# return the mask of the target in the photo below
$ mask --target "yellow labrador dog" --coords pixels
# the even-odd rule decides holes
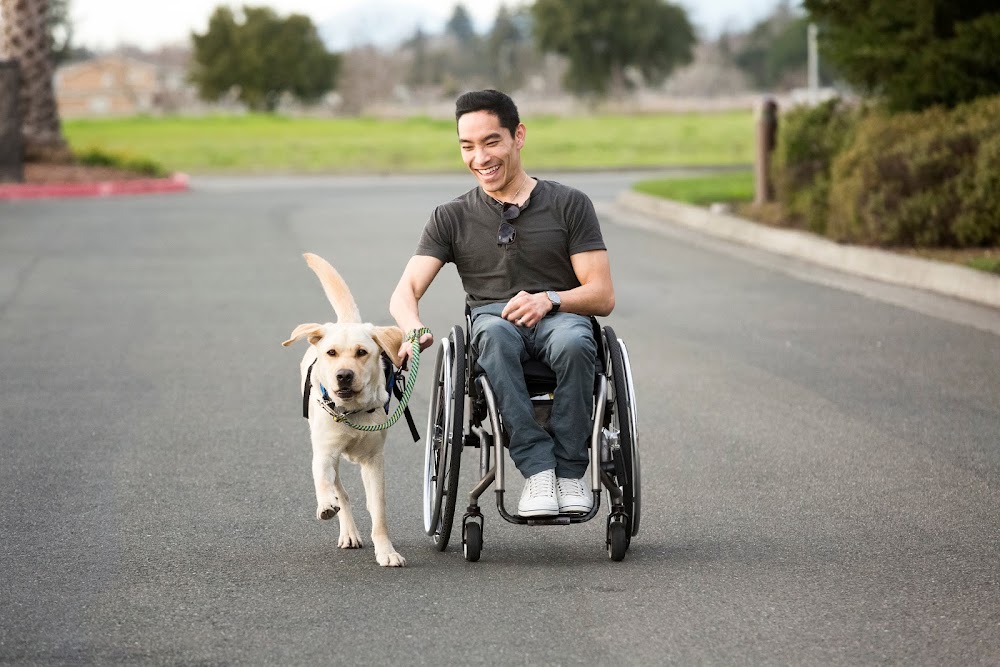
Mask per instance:
[[[316,273],[337,317],[337,323],[305,323],[297,326],[283,345],[288,346],[304,337],[310,345],[301,362],[302,388],[310,394],[307,410],[313,454],[312,469],[317,500],[317,518],[327,520],[339,513],[340,531],[338,546],[346,549],[363,547],[363,543],[353,518],[349,497],[340,479],[339,466],[341,458],[360,465],[368,509],[372,519],[372,536],[377,562],[383,566],[404,566],[406,561],[394,548],[389,538],[385,517],[384,456],[385,430],[361,431],[336,420],[330,412],[346,416],[354,425],[379,424],[386,420],[385,406],[389,398],[381,353],[385,352],[397,367],[400,362],[397,355],[403,339],[403,332],[395,326],[382,327],[362,322],[358,308],[344,280],[328,262],[316,255],[307,252],[304,256],[309,267]]]

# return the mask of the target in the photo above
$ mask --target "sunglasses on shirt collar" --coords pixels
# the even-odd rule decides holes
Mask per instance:
[[[508,246],[516,239],[516,230],[514,226],[511,222],[520,216],[521,211],[520,207],[512,203],[504,203],[501,214],[501,222],[497,232],[498,245]]]

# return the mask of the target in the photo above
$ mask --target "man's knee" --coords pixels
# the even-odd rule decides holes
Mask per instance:
[[[474,333],[473,342],[480,355],[493,353],[510,354],[518,356],[523,348],[523,341],[511,323],[500,317],[489,315],[482,315],[477,318],[473,327]]]
[[[590,330],[583,331],[581,327],[575,327],[553,333],[548,342],[548,356],[551,364],[575,364],[583,362],[592,362],[596,360],[596,343]]]

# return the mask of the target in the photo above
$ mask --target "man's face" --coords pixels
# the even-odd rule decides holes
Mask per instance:
[[[521,175],[520,151],[524,144],[525,129],[523,124],[519,124],[513,137],[507,128],[501,126],[497,116],[487,111],[479,111],[463,114],[458,121],[458,138],[464,162],[477,179],[486,192],[499,192]]]

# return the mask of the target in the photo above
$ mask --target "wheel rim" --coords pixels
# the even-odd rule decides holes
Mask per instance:
[[[446,549],[452,529],[456,500],[464,431],[464,415],[465,347],[463,330],[458,326],[454,326],[448,339],[448,352],[443,361],[443,395],[444,405],[443,430],[437,465],[437,493],[438,507],[434,537],[437,548],[442,551]]]
[[[629,387],[630,369],[622,341],[616,337],[611,327],[605,327],[604,331],[606,344],[607,366],[611,373],[612,412],[610,422],[611,428],[618,432],[625,465],[622,476],[618,481],[621,486],[623,498],[623,509],[626,516],[625,530],[627,540],[638,532],[639,505],[638,478],[637,472],[638,462],[634,426],[636,422],[634,411],[630,406],[634,406],[634,388],[630,391]]]
[[[628,351],[624,341],[618,339],[623,362],[623,368],[625,375],[632,450],[632,478],[633,512],[631,530],[631,536],[638,535],[641,513],[641,473],[639,439],[637,424],[637,403]]]
[[[435,382],[425,435],[424,488],[424,530],[429,535],[433,535],[440,521],[441,481],[438,474],[441,451],[446,445],[446,430],[450,411],[449,407],[447,386],[450,382],[449,374],[443,370],[450,367],[450,342],[446,337],[441,342],[434,369]]]

